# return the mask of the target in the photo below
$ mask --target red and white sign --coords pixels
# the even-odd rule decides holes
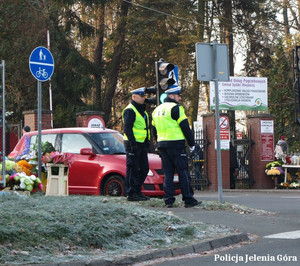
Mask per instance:
[[[261,126],[260,130],[261,134],[261,161],[270,161],[274,160],[274,121],[272,120],[261,120]]]
[[[219,121],[220,130],[228,129],[229,127],[229,121],[228,117],[224,116],[220,116]]]
[[[101,116],[92,116],[88,119],[87,123],[87,127],[92,128],[101,128],[105,127],[105,123]]]
[[[229,149],[230,135],[230,130],[228,129],[226,130],[220,130],[220,146],[221,150],[227,150]],[[216,129],[215,132],[215,149],[217,149],[217,143],[216,145],[217,136]]]
[[[270,133],[262,133],[261,136],[261,161],[273,161],[274,159],[274,135]]]
[[[236,138],[238,139],[242,139],[242,132],[237,131],[236,134]]]
[[[227,130],[220,130],[220,139],[223,140],[230,140],[230,132],[227,128]]]

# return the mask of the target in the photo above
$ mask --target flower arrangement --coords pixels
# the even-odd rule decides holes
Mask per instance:
[[[300,184],[298,182],[294,182],[290,184],[289,187],[292,188],[299,188],[300,186]]]
[[[6,182],[9,187],[14,190],[26,190],[31,192],[34,189],[38,189],[43,190],[43,184],[42,184],[40,179],[34,175],[32,175],[28,176],[26,173],[22,172],[21,173],[17,173],[10,176],[8,175],[6,175]]]
[[[28,175],[31,175],[31,171],[33,167],[32,164],[29,163],[25,160],[21,160],[19,161],[15,164],[18,164],[16,165],[20,167],[21,171],[16,171],[19,172],[24,172]]]
[[[287,188],[289,187],[289,183],[285,182],[282,182],[277,186]]]
[[[30,148],[30,138],[27,136],[25,136],[25,146],[23,152],[15,158],[13,159],[16,161],[22,160],[26,160],[28,161],[30,160],[32,156]]]
[[[16,171],[16,163],[13,161],[6,159],[5,162],[5,168],[6,172],[11,173],[12,171]],[[2,162],[0,165],[0,170],[2,173]]]
[[[5,160],[6,179],[6,183],[7,187],[10,187],[10,189],[17,190],[26,190],[31,192],[34,189],[38,189],[42,190],[43,189],[43,185],[41,184],[41,180],[34,175],[31,174],[32,165],[25,160],[21,160],[17,162],[12,161],[8,159]],[[0,171],[2,171],[2,164],[0,164]]]
[[[284,172],[281,166],[282,165],[279,161],[275,161],[270,163],[269,162],[266,166],[266,168],[265,172],[268,176],[272,176],[273,177],[277,175],[283,175],[284,173]]]
[[[300,184],[296,182],[289,183],[287,182],[283,182],[278,185],[279,188],[294,189],[298,189],[300,188]]]
[[[73,162],[73,154],[67,153],[60,153],[57,151],[53,151],[49,153],[47,153],[41,158],[42,162],[46,164],[46,163],[63,164],[64,164],[70,167]]]

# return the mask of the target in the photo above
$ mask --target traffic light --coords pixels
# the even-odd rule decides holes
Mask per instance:
[[[150,95],[150,97],[148,97],[145,99],[145,103],[151,104],[155,105],[157,102],[157,101],[156,97],[152,97],[152,95],[156,95],[157,91],[156,85],[153,86],[149,87],[146,87],[145,89],[145,93]]]
[[[158,105],[162,102],[160,99],[165,90],[169,89],[172,85],[176,83],[175,79],[174,79],[172,70],[174,69],[174,65],[170,63],[164,61],[164,59],[160,59],[160,60],[155,62],[156,78],[156,85],[157,93],[156,91],[157,105]]]

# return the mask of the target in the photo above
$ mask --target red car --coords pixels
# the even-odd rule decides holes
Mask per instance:
[[[63,153],[70,153],[74,154],[74,161],[69,170],[69,194],[109,195],[112,196],[124,196],[126,193],[124,187],[124,182],[126,170],[126,157],[123,142],[123,136],[117,131],[109,129],[83,128],[80,127],[76,128],[66,128],[42,130],[42,143],[47,142],[51,143],[56,150]],[[150,169],[141,191],[146,195],[151,196],[163,196],[163,172],[159,156],[155,154],[148,154],[149,164]],[[30,147],[37,143],[37,131],[25,133],[8,157],[15,158],[23,152],[25,148],[25,136],[30,137]],[[174,181],[177,195],[181,193],[178,181],[178,176],[175,176]]]

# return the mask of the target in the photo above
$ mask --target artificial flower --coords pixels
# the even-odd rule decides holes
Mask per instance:
[[[63,164],[67,165],[70,167],[73,162],[73,154],[67,153],[59,153],[58,151],[54,151],[50,153],[46,153],[42,158],[42,162],[46,163]]]
[[[11,176],[7,176],[6,178],[7,186],[8,186],[12,189],[16,189],[17,190],[19,189],[24,190],[31,191],[34,189],[38,189],[43,190],[43,186],[40,179],[33,175],[30,175],[30,176],[23,172],[21,173],[17,173]]]
[[[33,167],[31,164],[30,164],[25,160],[21,160],[16,163],[21,167],[23,172],[24,172],[28,175],[31,175],[31,171]]]

